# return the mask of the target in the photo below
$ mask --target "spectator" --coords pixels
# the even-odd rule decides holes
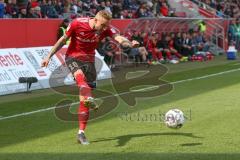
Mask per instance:
[[[37,14],[35,14],[34,8],[30,8],[28,9],[27,18],[39,18]]]
[[[229,42],[232,41],[236,41],[236,39],[235,35],[236,33],[235,34],[236,31],[235,27],[236,25],[236,20],[232,20],[230,23],[228,34]]]
[[[35,15],[39,18],[43,18],[41,12],[41,8],[37,6],[37,7],[34,8],[34,11]]]
[[[193,55],[192,44],[191,37],[189,33],[183,33],[182,36],[182,49],[181,54],[186,57],[189,57]]]
[[[146,13],[145,4],[142,4],[138,9],[136,13],[136,17],[139,18],[146,17],[147,16]]]
[[[200,51],[203,52],[208,52],[209,50],[209,45],[207,41],[204,36],[204,33],[200,32],[196,32],[196,30],[193,34],[192,39],[192,44],[193,54],[195,54]]]
[[[182,41],[181,32],[177,32],[179,33],[176,33],[176,35],[174,39],[174,48],[176,48],[176,50],[180,53],[181,53],[182,47]]]
[[[61,15],[62,16],[64,12],[64,6],[62,2],[62,1],[59,0],[59,2],[58,0],[54,7],[58,14],[59,15]],[[79,2],[81,2],[80,0]]]
[[[162,45],[160,48],[159,46],[157,47],[158,42],[159,40],[156,33],[154,33],[154,34],[150,36],[148,44],[148,51],[151,53],[152,57],[152,61],[153,59],[152,63],[155,64],[159,63],[159,62],[163,61],[163,57],[162,53],[163,49]]]
[[[49,18],[58,18],[59,17],[57,13],[57,12],[52,4],[52,0],[48,0],[47,6],[46,9],[46,16]]]
[[[171,35],[169,36],[167,36],[169,51],[172,52],[170,53],[174,55],[179,59],[183,58],[182,57],[181,53],[180,55],[177,49],[175,47],[175,42],[174,44],[175,40],[174,42],[175,38],[175,33],[171,33]]]
[[[157,48],[161,50],[166,60],[170,62],[171,63],[175,64],[179,62],[178,61],[173,59],[172,54],[171,56],[171,51],[169,46],[170,36],[166,34],[162,34],[161,38],[162,39],[158,41],[157,44]]]
[[[108,0],[106,1],[106,5],[105,10],[106,10],[110,13],[112,14],[112,5],[110,1]]]
[[[130,9],[132,2],[131,0],[123,0],[123,9],[127,10]]]
[[[71,8],[71,4],[70,0],[65,0],[63,1],[64,9],[64,13],[69,13]]]
[[[17,1],[15,0],[8,0],[8,2],[5,9],[6,9],[6,11],[7,17],[12,18],[18,18],[19,10],[19,6],[18,8]]]
[[[20,18],[28,18],[27,13],[27,9],[25,8],[24,8],[20,9],[19,19]]]
[[[120,18],[121,16],[122,4],[121,3],[118,3],[114,4],[112,9],[113,11],[112,12],[113,18]]]
[[[58,33],[57,39],[58,39],[64,35],[67,28],[70,22],[69,19],[64,19],[59,28]],[[67,41],[67,43],[68,45],[70,41]]]
[[[4,18],[5,11],[6,3],[5,5],[4,0],[0,0],[0,18]]]
[[[77,5],[78,1],[76,0],[72,0],[71,7],[72,12],[76,14],[78,13],[78,3]]]
[[[240,49],[240,19],[238,19],[237,18],[236,23],[233,27],[234,29],[234,37],[236,45],[236,47],[239,51]]]
[[[29,8],[34,8],[40,5],[38,4],[37,0],[31,0],[29,4],[30,4]]]
[[[77,12],[78,14],[82,14],[83,12],[83,2],[81,1],[77,1]]]
[[[42,0],[41,5],[40,3],[41,13],[44,18],[47,18],[47,7],[48,9],[47,1],[46,0]]]
[[[165,2],[161,4],[163,5],[160,7],[160,11],[161,15],[164,15],[162,16],[167,17],[169,14],[169,9],[166,3]]]
[[[100,4],[97,9],[97,12],[101,10],[105,10],[106,7],[105,2],[104,0],[101,0]]]
[[[193,54],[196,54],[199,50],[200,48],[201,50],[201,46],[199,45],[198,34],[197,33],[199,32],[195,31],[192,36],[191,43],[192,41]]]
[[[198,31],[201,32],[205,32],[207,28],[205,21],[200,21]]]

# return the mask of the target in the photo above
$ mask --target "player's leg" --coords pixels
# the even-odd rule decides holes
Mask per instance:
[[[158,59],[160,62],[164,60],[163,57],[162,51],[159,49],[157,49],[157,55]]]
[[[75,73],[74,71],[74,75],[78,88],[79,86],[79,94],[80,92],[79,97],[80,101],[82,101],[86,107],[94,109],[95,108],[95,104],[92,101],[92,95],[91,90],[92,92],[92,86],[89,85],[87,76],[84,76],[88,73],[82,73],[84,72],[80,69],[78,69]]]
[[[73,58],[66,58],[66,60],[65,61],[68,67],[75,79],[77,85],[79,89],[79,97],[80,103],[78,113],[79,127],[78,138],[78,142],[85,145],[89,143],[86,138],[84,132],[84,131],[86,127],[89,116],[89,107],[86,107],[85,103],[84,105],[84,100],[91,96],[91,87],[88,85],[86,76],[85,75],[86,70],[83,62],[81,62]]]
[[[88,85],[86,79],[86,78],[82,70],[80,69],[79,69],[74,72],[74,77],[76,81],[76,83],[79,89],[79,98],[80,102],[78,112],[79,127],[78,136],[78,142],[84,145],[90,144],[89,143],[86,137],[84,132],[87,125],[88,120],[89,116],[89,107],[86,106],[84,102],[89,98],[87,97],[91,97],[91,89]]]
[[[168,49],[164,49],[164,51],[166,55],[167,59],[171,61],[172,60],[172,56],[170,50]]]
[[[153,61],[158,61],[157,53],[157,49],[155,48],[153,48],[152,51],[152,55]]]
[[[92,89],[96,87],[95,83],[96,79],[96,71],[94,63],[86,63],[85,65],[86,69],[85,67],[82,72],[74,72],[77,74],[74,74],[79,85],[83,87],[80,87],[80,104],[78,112],[79,116],[79,128],[78,141],[82,144],[89,144],[89,142],[88,142],[84,132],[89,118],[89,111],[90,109],[94,109],[96,110],[98,108],[96,104],[95,103],[92,93]],[[85,80],[84,81],[84,82],[81,81]],[[85,79],[80,79],[83,78]]]
[[[177,58],[181,59],[182,57],[183,56],[179,53],[178,52],[175,48],[170,48],[171,53],[173,53]]]
[[[147,58],[148,52],[147,52],[145,47],[139,47],[139,51],[143,61],[146,62],[147,60]]]

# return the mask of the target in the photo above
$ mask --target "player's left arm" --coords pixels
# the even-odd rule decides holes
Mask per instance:
[[[115,34],[113,38],[119,43],[123,46],[126,47],[132,47],[130,48],[137,46],[135,45],[139,45],[139,42],[135,41],[132,41],[132,42],[127,39],[127,38],[122,36],[118,34],[116,34],[116,36]]]
[[[119,32],[115,31],[117,30],[112,27],[110,27],[110,28],[106,30],[104,34],[106,35],[104,36],[108,36],[112,38],[124,47],[130,47],[130,48],[135,47],[140,44],[139,43],[139,42],[133,40],[132,42],[130,41],[125,37],[120,35]]]

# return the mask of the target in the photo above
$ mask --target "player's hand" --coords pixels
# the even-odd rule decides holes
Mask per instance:
[[[138,41],[134,40],[132,42],[132,47],[134,48],[140,45],[140,43]]]
[[[45,58],[41,63],[41,67],[47,67],[49,63],[50,60],[47,58]]]

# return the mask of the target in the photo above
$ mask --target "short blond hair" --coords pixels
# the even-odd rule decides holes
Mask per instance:
[[[101,17],[107,20],[111,20],[112,19],[112,15],[109,11],[103,10],[102,10],[98,12],[95,17],[97,17],[95,18]]]

